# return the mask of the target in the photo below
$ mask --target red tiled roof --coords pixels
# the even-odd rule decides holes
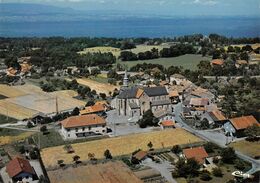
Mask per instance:
[[[236,130],[240,130],[248,128],[249,126],[256,125],[260,126],[260,125],[256,119],[251,115],[252,116],[246,116],[234,118],[230,119],[230,121],[235,128]]]
[[[87,107],[79,112],[81,113],[79,114],[83,115],[88,114],[101,112],[106,110],[105,109],[104,105],[100,104],[98,104],[91,106]]]
[[[106,123],[105,119],[95,114],[91,114],[89,115],[73,116],[66,119],[61,122],[61,125],[65,128],[69,128],[85,126],[98,125],[105,125]]]
[[[6,166],[6,171],[11,178],[12,178],[19,174],[24,172],[27,173],[31,174],[35,174],[35,172],[33,168],[31,166],[28,160],[20,158],[19,159],[18,157],[14,159],[9,162]]]
[[[205,149],[203,148],[205,147],[196,147],[194,148],[184,149],[183,152],[186,158],[189,159],[193,158],[199,162],[201,164],[203,164],[204,160],[204,159],[208,157],[208,155]]]
[[[143,159],[147,156],[147,152],[145,151],[140,151],[138,152],[132,156],[138,160],[142,160]]]
[[[214,120],[219,121],[223,121],[227,119],[223,114],[222,112],[218,110],[213,110],[215,111],[209,112],[209,115],[214,118]]]
[[[164,120],[166,121],[162,121],[161,124],[163,127],[168,127],[175,126],[175,122],[171,120]]]
[[[214,65],[223,65],[224,63],[225,62],[221,59],[215,59],[211,61],[211,64]]]

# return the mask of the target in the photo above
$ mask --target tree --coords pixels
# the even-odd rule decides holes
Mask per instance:
[[[64,161],[65,160],[59,160],[58,159],[57,164],[61,167],[65,166]]]
[[[28,121],[27,124],[27,128],[33,128],[34,126],[32,122]]]
[[[213,153],[215,148],[217,147],[214,143],[210,142],[207,142],[204,146],[205,149],[207,153]]]
[[[92,100],[90,100],[86,103],[86,107],[91,106],[92,106],[96,103]]]
[[[212,171],[213,175],[217,177],[222,177],[223,175],[222,170],[220,168],[216,167],[217,168],[213,168]]]
[[[178,145],[176,145],[172,147],[171,151],[176,154],[180,153],[182,150],[182,148]]]
[[[76,164],[80,163],[79,159],[80,161],[80,156],[76,155],[74,157],[73,155],[73,160]]]
[[[142,119],[139,120],[138,123],[141,129],[142,128],[146,128],[148,126],[157,126],[159,121],[157,118],[155,118],[151,110],[147,110],[143,115]]]
[[[234,149],[230,147],[226,147],[228,148],[223,148],[220,153],[221,157],[222,157],[222,161],[225,163],[232,164],[236,158],[236,155]]]
[[[245,169],[245,164],[242,160],[238,159],[236,159],[235,162],[235,168],[237,168],[237,169],[242,171],[243,170]]]
[[[78,116],[80,113],[80,111],[78,107],[75,107],[72,112],[71,115],[74,116]]]
[[[147,144],[147,145],[149,149],[152,149],[153,145],[151,141]]]
[[[247,129],[246,128],[244,132],[247,137],[248,137],[247,140],[251,141],[249,140],[255,141],[253,140],[257,139],[258,136],[260,136],[260,127],[257,125],[251,125],[253,126],[249,126]]]
[[[204,181],[210,181],[212,179],[209,173],[208,172],[204,172],[200,175],[200,179]]]
[[[201,121],[200,125],[201,129],[208,129],[210,127],[209,122],[207,118],[205,118]]]
[[[48,177],[47,179],[45,176],[41,175],[40,174],[38,183],[49,183]]]
[[[46,134],[48,130],[47,127],[47,125],[46,127],[45,125],[41,127],[40,130],[43,134]]]
[[[104,155],[106,159],[112,159],[112,156],[109,150],[107,150],[109,149],[105,150]]]
[[[106,94],[104,93],[100,93],[100,97],[104,100],[106,99]]]
[[[193,158],[192,159],[188,159],[185,163],[185,160],[184,159],[180,159],[176,164],[176,172],[178,177],[186,177],[190,176],[193,177],[198,175],[198,171],[200,167],[200,166],[197,161]]]

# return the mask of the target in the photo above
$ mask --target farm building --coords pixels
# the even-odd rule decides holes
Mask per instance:
[[[36,116],[52,116],[58,113],[68,112],[72,111],[76,107],[83,108],[85,103],[82,101],[73,98],[78,94],[73,91],[68,90],[52,92],[48,93],[42,91],[39,87],[31,85],[14,86],[0,85],[0,94],[8,98],[0,100],[0,113],[19,120],[30,119]]]
[[[71,167],[69,168],[56,170],[47,172],[51,183],[69,183],[73,182],[82,183],[88,182],[93,183],[140,183],[144,182],[140,180],[124,163],[118,161],[116,162],[110,162],[103,164],[92,165],[84,166],[80,166],[76,168]]]
[[[211,124],[211,122],[219,126],[223,126],[226,121],[227,123],[227,119],[222,112],[218,110],[213,110],[215,111],[208,112],[209,117],[210,117],[209,121]]]
[[[61,121],[61,134],[63,135],[65,139],[74,139],[78,138],[91,136],[98,135],[103,135],[107,133],[106,123],[105,119],[95,114],[88,114],[90,115],[73,116]]]
[[[37,175],[34,169],[30,164],[28,160],[20,158],[17,157],[9,162],[6,166],[6,172],[7,172],[9,176],[13,183],[14,182],[22,181],[27,182],[31,182],[36,179],[38,179]]]
[[[239,137],[244,136],[244,133],[243,133],[245,129],[253,125],[257,125],[260,126],[260,125],[256,119],[251,115],[252,116],[246,116],[234,118],[230,119],[229,121],[224,124],[224,127],[225,133],[231,135],[231,136],[235,136]]]

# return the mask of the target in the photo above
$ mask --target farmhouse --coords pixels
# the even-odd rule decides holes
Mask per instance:
[[[117,97],[116,105],[116,109],[117,109],[119,115],[130,116],[139,116],[143,115],[146,111],[150,109],[154,112],[160,109],[164,109],[168,111],[172,111],[172,107],[171,102],[169,98],[168,92],[165,87],[147,87],[141,88],[135,87],[123,90]]]
[[[107,131],[105,119],[95,114],[91,114],[89,115],[73,116],[66,119],[61,122],[61,133],[64,137],[66,139],[74,139],[78,138],[91,136],[98,135],[105,135]]]
[[[205,147],[194,147],[192,148],[188,148],[183,150],[183,156],[187,159],[189,159],[194,158],[198,163],[202,165],[203,164],[205,163],[205,159],[209,156],[204,148]]]
[[[84,183],[88,182],[93,183],[144,183],[122,162],[117,161],[115,162],[110,162],[103,164],[92,165],[84,166],[80,166],[75,168],[71,167],[65,169],[61,169],[53,171],[49,171],[47,172],[51,183],[70,183],[75,182],[80,183]]]
[[[20,158],[17,157],[9,162],[6,166],[6,172],[7,172],[9,176],[13,183],[14,182],[23,181],[27,182],[31,182],[36,179],[37,179],[37,177],[36,173],[34,169],[30,164],[28,160]]]
[[[237,136],[239,137],[244,136],[244,133],[243,133],[245,129],[251,126],[256,125],[260,126],[260,125],[256,119],[251,115],[252,116],[246,116],[234,118],[230,119],[228,122],[224,124],[224,129],[226,133],[232,136]]]

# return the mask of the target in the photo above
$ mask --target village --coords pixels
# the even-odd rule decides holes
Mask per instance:
[[[240,108],[246,111],[237,112],[232,104],[234,94],[231,86],[245,86],[248,80],[252,89],[258,91],[259,77],[258,71],[254,67],[259,68],[259,54],[260,44],[241,46],[244,50],[233,64],[231,69],[236,68],[238,74],[231,76],[225,73],[229,59],[235,51],[232,46],[228,47],[225,52],[227,58],[223,60],[223,54],[216,52],[220,56],[214,56],[208,61],[201,61],[198,65],[199,70],[206,74],[197,76],[174,66],[169,67],[166,75],[159,65],[143,63],[137,67],[105,70],[97,66],[91,66],[84,68],[84,74],[88,73],[87,77],[83,76],[81,68],[76,66],[70,66],[61,69],[49,68],[47,73],[43,77],[39,77],[43,71],[41,67],[33,65],[30,56],[17,58],[18,67],[8,67],[2,63],[1,74],[0,95],[0,108],[1,120],[7,122],[0,122],[0,172],[3,183],[16,182],[38,182],[42,183],[53,182],[67,183],[76,182],[94,182],[133,183],[144,182],[148,183],[216,182],[259,182],[260,161],[259,146],[259,108],[257,114],[244,115],[248,112],[242,107],[252,105],[247,103]],[[109,48],[107,52],[119,51]],[[209,70],[216,75],[210,75]]]

